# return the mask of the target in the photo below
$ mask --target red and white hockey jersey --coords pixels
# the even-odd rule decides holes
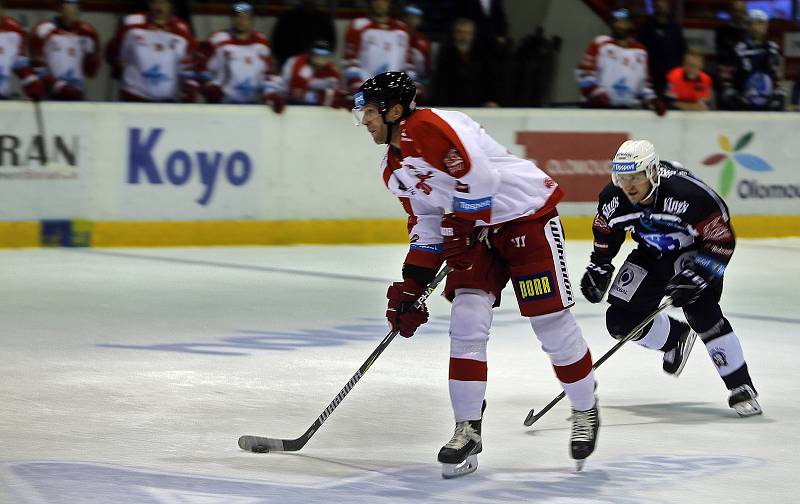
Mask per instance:
[[[430,77],[431,63],[431,46],[429,38],[420,32],[417,32],[412,35],[410,40],[411,62],[411,67],[416,75],[416,80],[424,81]]]
[[[23,66],[28,65],[28,60],[24,56],[24,43],[26,34],[21,24],[12,18],[5,16],[0,16],[0,97],[9,97],[11,90],[11,77],[13,72]]]
[[[393,19],[385,24],[377,22],[369,18],[359,18],[352,21],[348,28],[345,38],[344,62],[346,67],[346,78],[351,84],[356,87],[366,80],[380,73],[391,71],[404,71],[410,68],[411,64],[410,47],[410,37],[405,23]]]
[[[649,101],[655,97],[650,82],[647,51],[644,46],[633,39],[629,39],[627,47],[621,46],[610,36],[599,36],[590,45],[576,71],[576,77],[582,93],[588,98],[598,92],[606,92],[611,106],[633,107]]]
[[[80,21],[69,27],[65,26],[59,17],[52,20],[39,23],[32,29],[30,44],[32,61],[35,67],[42,69],[55,81],[62,81],[77,89],[82,89],[84,78],[96,76],[99,66],[99,41],[97,33],[93,26],[85,22]]]
[[[301,54],[291,58],[284,64],[282,78],[288,90],[289,100],[293,103],[312,105],[332,105],[337,92],[341,92],[341,73],[332,62],[322,67],[316,69],[310,62],[308,54]]]
[[[442,241],[440,227],[442,214],[451,210],[459,217],[475,221],[477,226],[495,225],[516,219],[543,215],[554,208],[564,194],[556,182],[529,160],[516,157],[494,139],[476,122],[461,112],[432,109],[419,109],[401,124],[400,149],[389,147],[381,165],[383,179],[388,189],[399,198],[409,217],[408,229],[411,247],[405,262],[423,267],[436,268],[440,259],[435,253],[440,250]]]
[[[253,31],[247,39],[238,39],[228,29],[212,33],[206,45],[208,53],[204,69],[209,73],[210,85],[219,86],[223,92],[223,101],[227,103],[253,103],[260,102],[265,90],[265,86],[270,80],[269,76],[273,66],[272,51],[266,35]]]
[[[180,79],[182,71],[193,72],[195,41],[187,22],[173,16],[165,26],[156,25],[145,13],[130,14],[125,17],[116,35],[107,48],[107,58],[115,70],[115,75],[121,75],[121,85],[122,91],[149,101],[179,101],[181,92]]]

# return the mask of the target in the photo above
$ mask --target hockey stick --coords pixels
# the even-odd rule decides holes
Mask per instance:
[[[244,435],[239,438],[238,444],[241,449],[259,453],[263,453],[271,451],[297,451],[302,448],[322,425],[373,364],[398,333],[398,331],[390,331],[346,384],[303,435],[295,439],[283,439]],[[451,267],[445,265],[428,285],[424,291],[414,304],[414,308],[419,308],[447,275],[452,271]]]
[[[592,369],[596,369],[601,365],[612,355],[627,342],[636,337],[639,332],[648,324],[656,318],[658,314],[672,305],[671,298],[667,298],[657,309],[640,323],[593,364]],[[543,408],[539,413],[535,413],[535,409],[531,409],[524,422],[524,426],[530,426],[541,418],[545,414],[556,405],[559,401],[565,397],[565,392],[563,391]]]

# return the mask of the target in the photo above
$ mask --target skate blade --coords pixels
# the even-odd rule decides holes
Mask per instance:
[[[763,413],[758,402],[754,399],[733,405],[733,409],[742,417],[755,416]]]
[[[442,478],[449,479],[463,476],[473,472],[478,468],[477,454],[471,454],[464,461],[458,464],[450,464],[444,463],[442,469]]]
[[[585,459],[580,459],[582,460],[575,460],[576,473],[582,471],[583,468],[585,463]]]

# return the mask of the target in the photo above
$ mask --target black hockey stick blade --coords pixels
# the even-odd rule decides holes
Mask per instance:
[[[657,309],[641,322],[593,364],[592,369],[595,370],[628,341],[636,337],[639,332],[657,316],[661,312],[672,305],[672,299],[668,297]],[[538,413],[532,408],[523,422],[525,426],[530,426],[537,421],[560,401],[566,396],[563,390],[559,395],[552,400]]]
[[[317,431],[363,376],[398,333],[397,331],[390,331],[346,384],[303,435],[295,439],[284,439],[247,435],[241,436],[238,441],[239,447],[243,450],[259,453],[265,453],[275,451],[299,451]],[[447,275],[453,270],[450,266],[444,266],[416,301],[414,307],[419,308]]]

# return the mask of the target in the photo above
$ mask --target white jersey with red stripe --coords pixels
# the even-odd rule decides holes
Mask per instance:
[[[247,39],[238,39],[230,30],[216,31],[209,38],[212,52],[206,64],[206,68],[210,75],[212,85],[216,85],[222,88],[225,102],[232,103],[254,103],[260,101],[264,91],[264,87],[273,66],[272,53],[267,36],[253,31]]]
[[[0,16],[0,97],[9,97],[11,90],[11,81],[12,73],[15,67],[22,63],[23,49],[23,45],[25,38],[25,32],[21,24],[12,18],[5,16]]]
[[[332,62],[320,67],[314,67],[306,53],[289,58],[283,68],[282,79],[288,90],[289,97],[292,103],[298,103],[312,105],[329,104],[327,98],[341,89],[341,74],[337,67]]]
[[[80,89],[87,71],[92,72],[96,68],[86,68],[87,57],[96,57],[99,47],[98,37],[95,29],[87,23],[81,21],[68,28],[63,25],[58,18],[53,20],[39,23],[33,28],[31,36],[31,55],[37,67],[45,67],[48,73],[54,78],[65,82],[71,86]]]
[[[600,87],[607,93],[611,106],[636,106],[655,97],[650,84],[648,58],[646,48],[638,42],[632,39],[627,40],[627,46],[622,46],[614,39],[608,36],[601,36],[596,38],[587,50],[580,65],[576,71],[579,87],[584,91]]]
[[[516,157],[489,135],[482,126],[461,112],[432,109],[419,109],[401,124],[400,149],[389,147],[381,165],[384,181],[388,189],[399,198],[409,216],[409,234],[412,250],[407,262],[424,266],[425,260],[415,260],[413,251],[430,252],[438,250],[442,241],[440,225],[442,215],[451,210],[459,217],[475,221],[477,226],[495,225],[517,219],[542,215],[553,209],[563,195],[556,182],[529,160]]]
[[[116,53],[111,55],[122,69],[122,79],[121,86],[124,91],[145,99],[155,101],[163,101],[178,100],[180,96],[180,71],[192,69],[195,42],[188,24],[176,17],[172,17],[166,25],[160,26],[153,23],[146,14],[133,14],[125,17],[114,42]]]
[[[346,44],[344,54],[347,79],[352,82],[361,82],[378,74],[389,71],[405,71],[411,66],[410,37],[405,23],[392,19],[385,23],[379,23],[369,18],[359,18],[352,21],[348,28],[345,38]]]

